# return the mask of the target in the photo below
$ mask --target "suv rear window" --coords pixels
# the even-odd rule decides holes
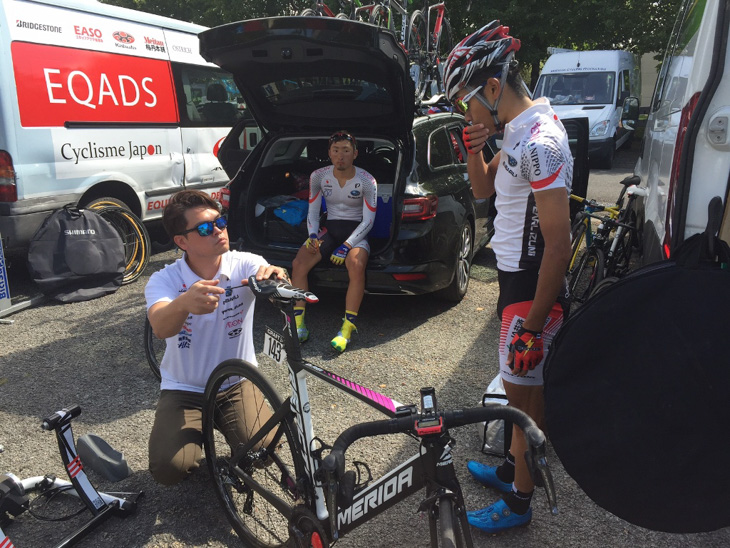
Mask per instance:
[[[369,81],[349,78],[313,76],[279,80],[271,82],[262,86],[265,98],[273,105],[281,105],[320,101],[342,101],[386,105],[391,105],[392,101],[390,96],[383,87]]]

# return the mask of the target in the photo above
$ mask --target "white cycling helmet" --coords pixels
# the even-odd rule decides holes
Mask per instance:
[[[503,90],[510,64],[521,45],[521,41],[509,35],[509,27],[501,25],[499,21],[495,20],[463,39],[452,51],[447,59],[444,75],[444,84],[447,99],[452,102],[459,91],[467,86],[477,72],[490,67],[502,66],[501,82]],[[492,112],[497,128],[501,125],[498,121],[496,111],[502,92],[493,105],[489,105],[483,97],[479,97]]]

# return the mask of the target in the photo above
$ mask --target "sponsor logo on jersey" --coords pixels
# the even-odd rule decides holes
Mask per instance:
[[[517,160],[513,157],[511,155],[507,155],[508,159],[508,162],[511,167],[513,167],[517,166]]]

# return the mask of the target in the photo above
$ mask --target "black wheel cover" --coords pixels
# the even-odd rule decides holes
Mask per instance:
[[[730,272],[717,269],[693,269],[670,266],[666,268],[647,268],[612,285],[591,299],[567,322],[554,341],[547,360],[545,372],[546,423],[550,439],[564,467],[593,501],[618,517],[648,529],[676,533],[689,533],[715,530],[730,525],[730,389],[730,360],[726,344],[730,297]]]

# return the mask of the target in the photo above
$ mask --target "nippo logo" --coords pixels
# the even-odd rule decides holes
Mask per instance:
[[[133,36],[123,31],[115,31],[112,35],[115,40],[121,43],[126,44],[132,44],[135,40]]]

